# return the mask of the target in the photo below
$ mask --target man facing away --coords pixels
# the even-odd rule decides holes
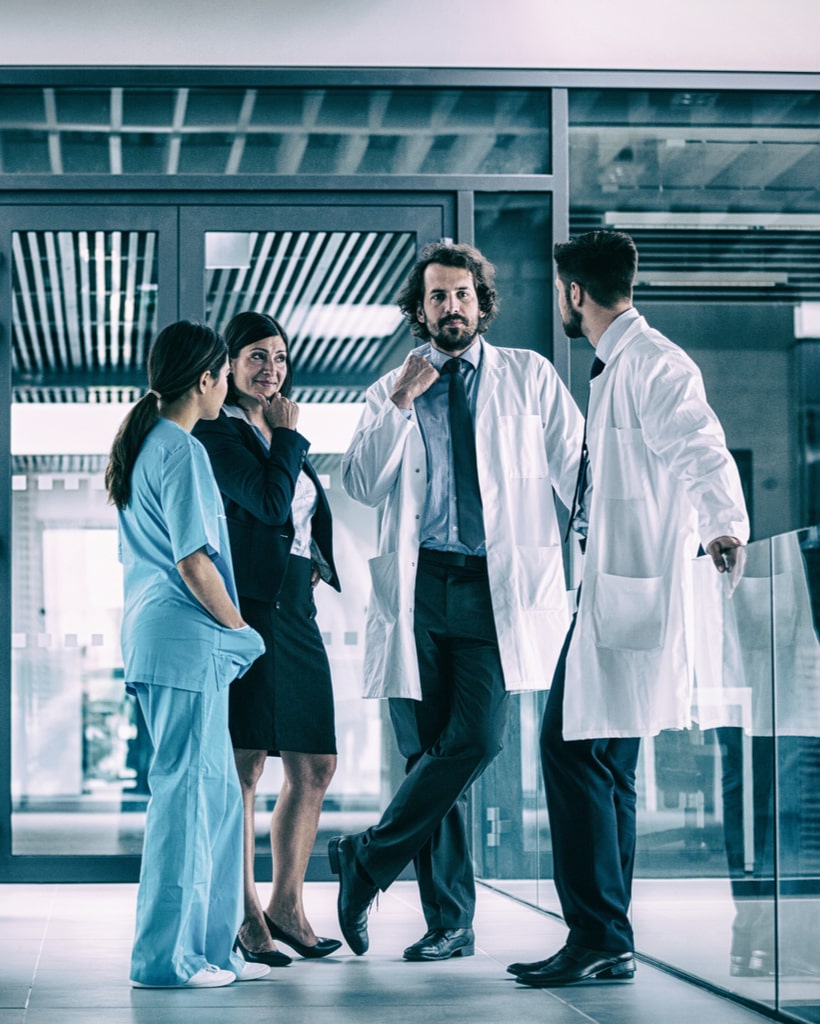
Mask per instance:
[[[557,667],[542,721],[541,752],[553,848],[554,880],[569,933],[566,945],[546,961],[512,964],[508,969],[523,985],[550,987],[597,980],[630,980],[635,973],[633,934],[629,918],[636,832],[635,773],[641,737],[689,727],[693,670],[692,565],[700,542],[720,572],[740,571],[739,547],[748,540],[749,526],[737,468],[727,448],[721,427],[706,398],[699,370],[686,354],[648,324],[632,305],[632,289],[637,267],[637,249],[628,234],[597,230],[555,246],[557,294],[564,330],[570,338],[585,336],[596,350],[586,424],[590,486],[575,524],[588,529],[578,611]]]
[[[406,762],[406,776],[378,823],[362,833],[330,840],[331,869],[340,876],[338,911],[343,936],[357,955],[368,950],[367,911],[378,890],[385,890],[413,860],[428,932],[404,952],[405,960],[438,960],[473,954],[474,877],[464,813],[468,789],[501,750],[509,691],[545,688],[569,625],[560,540],[552,489],[570,506],[580,458],[583,418],[549,361],[531,350],[496,348],[481,337],[497,310],[493,265],[471,245],[434,243],[424,248],[397,301],[413,332],[424,341],[404,362],[369,388],[364,412],[342,464],[343,486],[353,498],[382,510],[378,554],[370,563],[372,591],[366,630],[365,697],[387,698],[398,746]]]

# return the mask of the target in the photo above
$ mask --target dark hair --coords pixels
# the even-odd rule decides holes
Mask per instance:
[[[293,378],[289,339],[285,331],[279,322],[268,314],[250,311],[245,311],[234,316],[224,329],[224,337],[227,344],[230,358],[234,359],[238,357],[242,349],[270,337],[279,336],[285,342],[287,374],[278,392],[284,397],[289,397],[293,384]],[[229,376],[226,404],[237,405],[239,401],[239,396],[234,386],[233,377]]]
[[[480,313],[478,328],[483,333],[498,313],[499,304],[495,287],[495,267],[480,251],[470,245],[436,242],[427,245],[423,248],[403,287],[395,299],[411,331],[416,336],[426,340],[430,336],[426,325],[418,320],[418,313],[424,302],[424,274],[428,265],[435,264],[466,269],[471,273],[476,291]]]
[[[159,333],[150,349],[147,366],[150,390],[135,405],[122,423],[114,440],[105,474],[105,481],[110,501],[119,509],[125,508],[131,496],[131,475],[144,440],[159,418],[158,403],[160,396],[164,403],[172,403],[185,395],[206,371],[217,377],[226,361],[228,352],[223,338],[208,326],[188,321],[179,321],[166,327]]]
[[[554,257],[558,275],[567,288],[572,281],[576,282],[586,290],[595,303],[610,309],[623,299],[631,299],[638,263],[638,253],[633,239],[626,233],[610,230],[594,230],[554,245]]]

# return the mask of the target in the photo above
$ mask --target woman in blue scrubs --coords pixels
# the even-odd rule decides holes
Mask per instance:
[[[221,337],[209,328],[185,321],[170,325],[158,335],[147,360],[151,388],[126,417],[113,444],[105,479],[109,497],[118,510],[120,549],[125,592],[122,644],[127,689],[136,694],[154,749],[148,776],[151,798],[147,813],[130,978],[134,987],[217,987],[266,975],[269,967],[246,963],[232,952],[238,924],[242,917],[242,802],[228,730],[228,687],[264,651],[260,635],[245,623],[239,612],[222,501],[204,448],[190,433],[197,420],[217,417],[227,390],[227,349]]]

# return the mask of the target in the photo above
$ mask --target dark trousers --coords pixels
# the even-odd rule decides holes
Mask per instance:
[[[406,760],[406,776],[378,824],[355,838],[357,857],[375,883],[384,891],[412,859],[415,866],[427,928],[470,927],[474,915],[475,885],[465,812],[467,791],[501,750],[508,709],[484,560],[472,558],[466,566],[441,564],[434,555],[422,555],[419,562],[414,609],[415,635],[423,700],[390,699],[390,711],[399,749]]]
[[[563,702],[567,651],[574,627],[573,623],[558,662],[543,718],[540,741],[554,863],[554,880],[569,933],[568,942],[589,948],[617,953],[634,950],[632,927],[628,918],[634,862],[636,834],[636,806],[635,775],[640,743],[639,738],[611,738],[565,741],[563,737]]]

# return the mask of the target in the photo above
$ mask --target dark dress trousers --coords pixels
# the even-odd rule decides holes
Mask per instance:
[[[542,722],[540,743],[548,810],[556,887],[569,931],[568,942],[582,947],[615,953],[633,951],[633,931],[628,917],[636,843],[636,805],[635,776],[640,744],[639,738],[606,738],[566,741],[563,737],[563,707],[566,657],[575,624],[573,620],[555,671]]]
[[[467,791],[502,748],[508,703],[498,649],[485,558],[421,550],[415,592],[414,628],[423,695],[422,701],[391,697],[389,707],[399,749],[406,760],[406,776],[378,824],[355,838],[357,856],[379,889],[386,890],[412,858],[428,929],[470,927],[474,919],[475,891],[471,852],[465,815]]]

